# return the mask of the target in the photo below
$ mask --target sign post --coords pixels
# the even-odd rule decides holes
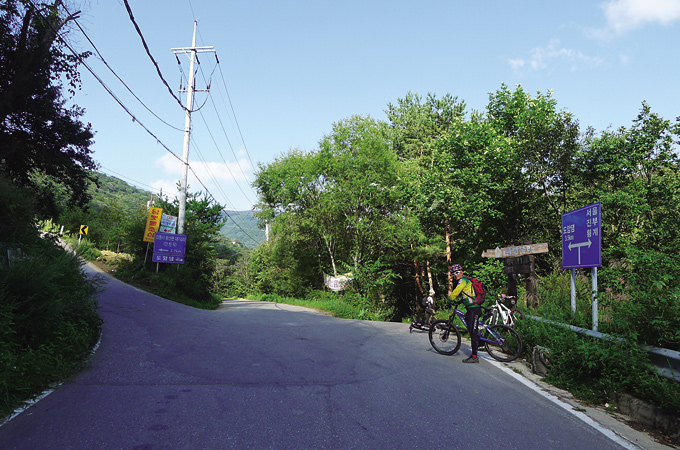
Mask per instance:
[[[527,243],[526,244],[486,250],[482,253],[482,257],[489,258],[499,258],[504,260],[504,272],[508,277],[508,293],[511,295],[516,295],[516,274],[527,274],[526,286],[527,288],[527,304],[533,304],[537,301],[536,284],[537,279],[535,274],[534,259],[534,254],[544,253],[548,252],[548,243],[543,243],[535,244]]]
[[[598,320],[597,311],[597,267],[601,267],[601,203],[597,202],[569,212],[562,215],[562,268],[571,270],[571,305],[572,313],[576,313],[575,269],[580,268],[592,268],[592,309],[593,331],[597,331]]]

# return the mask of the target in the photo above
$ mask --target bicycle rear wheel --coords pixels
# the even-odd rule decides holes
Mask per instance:
[[[450,325],[447,320],[437,320],[430,326],[429,335],[429,339],[432,346],[438,353],[446,355],[453,355],[458,351],[461,345],[461,336],[455,326]]]
[[[523,345],[519,334],[512,328],[508,326],[499,324],[487,327],[482,331],[481,336],[485,345],[488,354],[498,361],[505,362],[513,361],[522,355]]]

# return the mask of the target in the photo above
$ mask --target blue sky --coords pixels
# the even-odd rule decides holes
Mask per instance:
[[[530,93],[553,91],[559,108],[571,111],[584,129],[590,125],[600,132],[608,127],[630,126],[644,101],[667,120],[680,116],[680,61],[677,48],[680,43],[680,0],[544,1],[441,1],[371,0],[332,2],[320,0],[259,1],[189,0],[128,0],[132,13],[165,80],[177,96],[181,78],[189,73],[188,57],[179,54],[179,65],[171,48],[191,47],[194,20],[198,21],[197,46],[213,46],[220,64],[211,53],[201,54],[196,88],[203,89],[211,79],[211,93],[196,93],[194,108],[204,105],[192,115],[192,141],[189,152],[190,165],[203,185],[190,174],[190,191],[207,190],[228,210],[250,210],[258,198],[250,185],[259,164],[267,164],[292,149],[313,150],[334,123],[357,113],[385,120],[385,108],[410,92],[442,96],[448,93],[466,102],[468,110],[484,111],[490,94],[505,83],[512,88],[519,84]],[[125,82],[126,88],[96,54],[87,60],[88,66],[126,108],[129,114],[88,70],[81,68],[83,86],[73,101],[87,110],[84,118],[95,130],[94,157],[105,172],[148,190],[175,194],[181,171],[185,113],[164,84],[144,48],[122,0],[80,0],[78,23],[111,69]],[[66,39],[77,49],[95,51],[79,28],[72,28]]]

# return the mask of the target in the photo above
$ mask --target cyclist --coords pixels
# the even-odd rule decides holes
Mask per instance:
[[[434,307],[435,303],[434,299],[435,291],[431,288],[429,291],[429,295],[423,299],[423,307],[425,308],[426,316],[425,323],[430,325],[431,320],[435,315]]]
[[[457,283],[449,297],[453,302],[461,295],[463,295],[462,299],[466,309],[465,318],[471,341],[472,352],[470,356],[462,361],[464,363],[479,363],[477,355],[479,345],[478,326],[478,322],[482,312],[481,306],[473,304],[472,300],[475,296],[474,290],[471,281],[463,275],[463,270],[461,264],[455,264],[450,267],[450,272]]]

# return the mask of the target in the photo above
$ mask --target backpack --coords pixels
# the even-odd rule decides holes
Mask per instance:
[[[472,284],[473,289],[474,293],[474,298],[470,298],[472,305],[483,305],[485,300],[486,292],[482,282],[475,277],[467,278]]]

